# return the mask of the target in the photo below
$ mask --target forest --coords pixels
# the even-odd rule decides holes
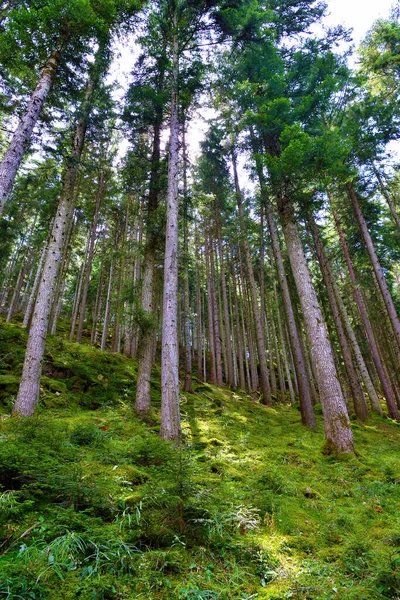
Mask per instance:
[[[0,598],[15,600],[185,600],[369,600],[400,599],[400,61],[400,4],[394,5],[387,17],[376,20],[357,47],[345,25],[327,25],[328,3],[315,0],[0,0]]]

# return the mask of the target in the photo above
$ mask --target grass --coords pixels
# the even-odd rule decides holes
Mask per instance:
[[[181,394],[183,444],[179,450],[158,438],[160,396],[157,371],[152,382],[154,412],[144,423],[133,415],[136,363],[123,357],[50,337],[46,351],[46,374],[42,381],[42,398],[37,414],[31,419],[13,419],[8,416],[23,356],[24,332],[17,324],[1,324],[0,397],[4,406],[0,426],[0,598],[61,600],[134,599],[251,599],[369,599],[400,598],[400,428],[392,421],[375,416],[364,425],[352,421],[357,457],[343,461],[324,455],[321,415],[317,415],[318,432],[310,432],[301,425],[299,411],[288,406],[265,408],[242,394],[204,384],[195,385],[194,394]]]

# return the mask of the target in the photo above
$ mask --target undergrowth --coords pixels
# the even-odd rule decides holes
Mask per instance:
[[[21,368],[26,333],[17,325],[1,325],[0,398],[3,403],[0,431],[0,599],[86,600],[143,598],[165,600],[334,599],[375,600],[400,597],[400,493],[399,426],[376,416],[363,425],[352,422],[358,456],[346,461],[322,454],[323,436],[321,417],[317,434],[301,426],[299,411],[290,407],[265,408],[244,395],[198,383],[193,394],[182,394],[183,443],[179,450],[158,438],[160,393],[157,372],[152,381],[154,411],[144,423],[134,416],[135,361],[50,336],[46,350],[46,366],[39,409],[32,419],[13,419],[8,416]]]

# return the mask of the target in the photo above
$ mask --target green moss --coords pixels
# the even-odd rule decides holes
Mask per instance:
[[[50,336],[46,347],[45,370],[41,383],[41,407],[33,419],[13,419],[4,414],[0,421],[0,544],[3,552],[0,556],[0,596],[9,588],[8,596],[51,600],[81,598],[128,599],[138,597],[160,600],[191,598],[244,599],[248,597],[281,600],[286,598],[374,600],[399,597],[400,530],[398,526],[400,428],[389,420],[374,415],[366,425],[353,423],[357,457],[344,457],[320,452],[324,442],[320,407],[315,407],[319,430],[313,433],[302,427],[298,410],[289,406],[265,408],[244,394],[199,383],[192,394],[182,394],[183,443],[180,449],[159,439],[160,380],[157,367],[151,377],[152,413],[144,422],[136,417],[133,407],[137,363],[124,357]],[[27,333],[17,324],[1,324],[0,388],[10,403],[19,381]]]

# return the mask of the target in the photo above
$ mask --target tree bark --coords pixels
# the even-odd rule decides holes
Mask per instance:
[[[296,373],[299,392],[300,408],[302,420],[304,424],[312,428],[316,428],[316,422],[312,407],[312,400],[310,383],[300,341],[294,313],[282,256],[277,229],[270,204],[266,202],[265,207],[267,223],[278,277],[279,284],[282,295],[283,305],[292,353],[294,366]]]
[[[192,393],[192,355],[191,332],[190,309],[189,284],[189,232],[188,228],[189,208],[189,201],[187,185],[187,173],[188,167],[186,137],[186,123],[184,119],[182,126],[182,141],[183,163],[183,187],[184,219],[183,246],[184,264],[183,277],[184,281],[183,292],[183,314],[184,344],[185,358],[184,365],[185,371],[184,392]]]
[[[94,255],[94,251],[96,239],[97,225],[100,206],[104,191],[105,184],[103,171],[101,171],[99,175],[98,187],[95,204],[95,209],[89,237],[89,245],[88,249],[84,275],[83,286],[80,303],[79,314],[79,321],[76,340],[79,344],[82,342],[83,329],[85,317],[87,298]]]
[[[368,317],[361,293],[358,287],[354,270],[341,225],[337,214],[334,210],[334,216],[347,265],[352,285],[353,292],[361,319],[363,324],[364,330],[368,340],[374,364],[379,378],[381,382],[383,393],[385,397],[390,417],[395,420],[400,420],[400,416],[396,407],[394,395],[382,361],[379,352]]]
[[[175,11],[173,22],[172,77],[172,88],[170,118],[170,139],[168,173],[167,208],[166,240],[165,247],[162,336],[161,373],[161,423],[160,434],[162,438],[172,440],[179,445],[181,437],[179,393],[179,356],[178,323],[178,237],[179,203],[178,192],[179,170],[179,132],[178,109],[178,85],[179,65],[177,19],[177,11]]]
[[[6,201],[12,189],[15,177],[29,143],[40,112],[54,80],[61,60],[61,54],[59,49],[55,49],[50,56],[42,71],[38,84],[29,101],[26,109],[11,140],[7,150],[0,165],[0,215],[2,212]]]
[[[105,310],[101,342],[100,349],[105,351],[106,346],[106,342],[108,335],[109,324],[110,318],[110,312],[112,289],[113,285],[114,271],[114,257],[112,257],[110,266],[109,275],[109,280],[107,290]]]
[[[388,205],[394,222],[400,230],[400,218],[396,211],[395,207],[385,186],[380,173],[374,166],[373,170],[379,184],[379,188],[386,201]]]
[[[219,314],[215,282],[215,267],[214,260],[213,241],[210,231],[208,241],[209,245],[210,265],[210,293],[209,302],[211,302],[213,323],[214,343],[215,357],[216,379],[216,385],[223,386],[222,360],[222,353],[219,320]]]
[[[256,335],[256,341],[259,361],[260,375],[261,402],[267,405],[271,405],[272,401],[265,347],[264,331],[258,304],[257,293],[253,267],[251,257],[250,249],[246,234],[241,190],[240,189],[237,168],[236,157],[234,152],[232,152],[232,161],[237,202],[239,214],[242,241],[248,278],[249,278],[250,291]]]
[[[217,202],[215,202],[215,216],[217,235],[218,251],[219,255],[222,301],[224,319],[225,337],[227,363],[226,382],[228,386],[233,388],[235,386],[234,379],[234,372],[232,346],[230,325],[229,316],[229,310],[227,290],[223,250],[222,237],[222,231],[221,224]]]
[[[352,355],[351,348],[347,340],[341,318],[339,308],[337,304],[331,279],[330,274],[327,268],[327,261],[321,239],[313,216],[309,213],[308,222],[313,237],[317,255],[327,293],[329,303],[344,361],[344,365],[354,404],[354,407],[357,418],[362,421],[368,418],[368,409],[353,360]]]
[[[369,373],[363,357],[354,331],[349,318],[346,308],[342,299],[337,285],[332,276],[330,276],[339,310],[342,318],[346,333],[352,347],[356,361],[370,401],[372,410],[377,412],[383,416],[383,412],[379,402],[379,399]],[[330,269],[328,262],[326,267]]]
[[[25,311],[23,323],[23,327],[28,327],[31,320],[32,313],[34,306],[41,275],[48,248],[48,242],[46,242],[43,248],[38,266],[29,299],[28,304]]]
[[[354,453],[353,437],[345,403],[337,376],[332,352],[322,314],[311,278],[298,229],[294,221],[290,199],[281,195],[278,199],[278,206],[292,270],[302,309],[305,325],[311,348],[311,354],[315,369],[323,413],[325,433],[328,449],[340,454],[349,453]]]
[[[66,169],[63,186],[52,231],[47,254],[40,282],[29,334],[26,353],[18,395],[14,406],[13,413],[28,416],[33,414],[39,399],[39,394],[43,355],[51,310],[55,284],[56,283],[70,222],[73,218],[74,202],[74,190],[77,177],[80,158],[82,154],[87,126],[91,105],[90,100],[93,89],[93,79],[89,78],[82,106],[82,116],[78,122],[73,142],[72,151]]]
[[[201,297],[200,274],[200,260],[199,241],[197,225],[197,218],[195,224],[195,255],[196,263],[195,267],[196,273],[196,326],[197,350],[197,376],[199,381],[203,381],[204,377],[203,373],[202,356],[202,306]]]
[[[20,294],[24,281],[25,277],[30,265],[30,260],[29,256],[23,259],[23,263],[21,267],[19,272],[14,290],[10,303],[9,308],[6,319],[7,322],[10,322],[17,308]]]
[[[400,321],[398,316],[381,266],[378,258],[376,254],[372,239],[368,229],[352,183],[348,183],[346,186],[349,196],[353,205],[354,211],[362,233],[363,238],[367,248],[382,298],[385,305],[398,347],[399,352],[400,350]]]
[[[268,229],[271,241],[272,250],[275,261],[275,266],[283,302],[284,311],[289,338],[299,395],[302,423],[313,429],[316,427],[316,422],[312,407],[313,407],[310,383],[300,341],[292,304],[289,288],[284,266],[277,228],[271,206],[266,194],[265,181],[262,165],[259,159],[256,159],[256,167],[262,195],[262,201],[264,206]],[[255,141],[252,133],[253,145]],[[254,146],[255,151],[258,149]]]
[[[140,324],[139,336],[137,352],[138,364],[137,382],[135,404],[135,410],[140,414],[145,414],[149,412],[151,404],[150,389],[150,382],[153,363],[152,358],[152,352],[155,322],[155,293],[156,281],[155,265],[158,234],[156,220],[159,198],[159,177],[161,122],[161,115],[159,115],[154,127],[153,144],[149,187],[146,216],[146,238],[142,270],[141,302],[142,320]],[[140,262],[134,265],[139,268]],[[140,275],[136,270],[135,275]]]
[[[236,330],[237,350],[237,356],[239,368],[239,385],[242,390],[247,391],[243,358],[244,354],[245,342],[243,335],[243,330],[239,313],[239,309],[236,277],[233,260],[231,260],[232,282],[233,295],[233,299],[235,315]]]
[[[280,311],[280,305],[277,292],[276,286],[274,283],[274,293],[275,301],[277,309],[277,317],[279,338],[282,350],[283,360],[288,384],[291,403],[294,404],[295,402],[295,395],[287,353],[285,340],[283,331],[282,322]]]
[[[213,309],[211,298],[212,295],[211,288],[210,259],[209,246],[207,239],[205,245],[206,274],[207,294],[207,305],[208,327],[209,346],[210,364],[210,380],[213,385],[217,385],[217,375],[216,365],[215,344]]]

